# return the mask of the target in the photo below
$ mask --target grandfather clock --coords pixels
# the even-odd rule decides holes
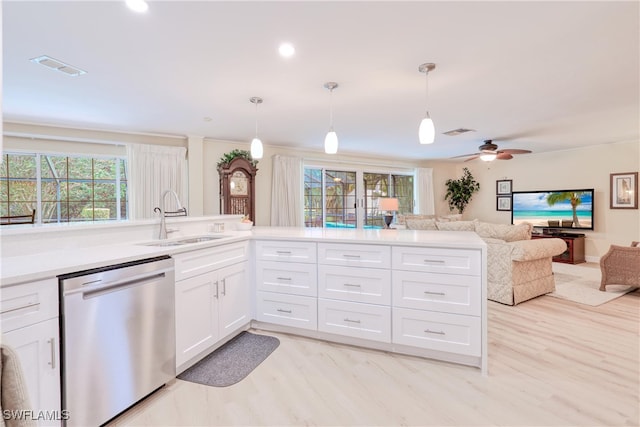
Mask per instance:
[[[242,157],[237,157],[227,163],[223,163],[218,166],[218,171],[220,179],[220,212],[223,214],[234,214],[247,215],[255,224],[255,177],[258,169],[248,160]]]

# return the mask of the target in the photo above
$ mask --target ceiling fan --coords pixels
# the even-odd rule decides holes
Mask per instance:
[[[531,153],[531,150],[517,149],[510,149],[498,150],[498,146],[491,141],[493,140],[483,140],[484,144],[480,145],[478,148],[480,152],[479,153],[467,154],[454,157],[453,158],[467,157],[470,156],[465,162],[480,158],[485,161],[492,161],[496,159],[503,160],[508,160],[513,158],[513,154],[524,154]]]

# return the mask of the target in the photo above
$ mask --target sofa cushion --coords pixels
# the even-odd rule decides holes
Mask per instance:
[[[487,223],[478,221],[475,225],[475,230],[478,235],[483,238],[494,238],[503,240],[507,242],[511,242],[521,240],[530,240],[531,238],[532,225],[529,223],[523,223],[516,225]]]
[[[437,230],[435,218],[427,219],[420,219],[406,218],[406,225],[407,229],[418,230]]]
[[[438,230],[451,231],[474,231],[476,222],[474,221],[451,221],[445,222],[437,221],[436,224]]]
[[[450,214],[448,215],[438,216],[437,219],[440,222],[461,221],[462,219],[462,214]]]
[[[408,214],[397,214],[396,217],[396,224],[401,225],[406,225],[406,221],[409,219],[416,220],[430,219],[434,219],[437,217],[434,215],[430,215]]]

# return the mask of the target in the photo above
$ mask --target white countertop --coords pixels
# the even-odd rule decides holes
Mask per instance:
[[[235,231],[222,233],[225,237],[211,241],[175,246],[148,246],[152,241],[136,241],[83,248],[71,248],[20,256],[2,257],[0,265],[0,286],[4,287],[26,282],[50,278],[63,274],[164,255],[170,255],[249,239],[262,240],[305,240],[323,242],[421,246],[433,245],[442,247],[482,249],[486,247],[484,241],[473,232],[398,230],[380,230],[301,228],[271,227],[254,227],[252,231],[242,232]]]

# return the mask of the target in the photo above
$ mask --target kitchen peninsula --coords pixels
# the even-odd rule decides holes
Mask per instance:
[[[486,245],[474,232],[319,229],[257,227],[248,232],[231,231],[238,218],[225,216],[177,219],[170,225],[180,229],[179,235],[162,242],[156,241],[157,221],[70,227],[30,227],[2,230],[2,286],[3,334],[16,336],[31,325],[42,322],[51,324],[46,334],[57,334],[58,300],[58,275],[168,255],[175,261],[176,315],[176,373],[181,372],[243,330],[250,328],[286,332],[334,342],[414,355],[478,367],[483,374],[487,374],[486,265]],[[222,318],[219,328],[205,344],[193,345],[184,330],[195,330],[183,314],[180,289],[193,289],[205,275],[211,275],[218,296],[218,282],[227,277],[225,293],[234,291],[231,286],[243,287],[233,299],[232,318],[228,321]],[[21,290],[37,300],[38,307],[28,326],[16,317],[25,313],[10,304],[24,304]],[[33,397],[34,405],[49,410],[53,400]],[[210,225],[225,221],[224,233],[209,233]],[[41,378],[31,378],[32,388],[45,389]],[[59,390],[60,385],[51,378],[48,387]],[[188,306],[191,319],[199,307]],[[212,240],[186,238],[214,236]],[[194,243],[176,244],[187,239]],[[205,299],[201,308],[210,306]]]

